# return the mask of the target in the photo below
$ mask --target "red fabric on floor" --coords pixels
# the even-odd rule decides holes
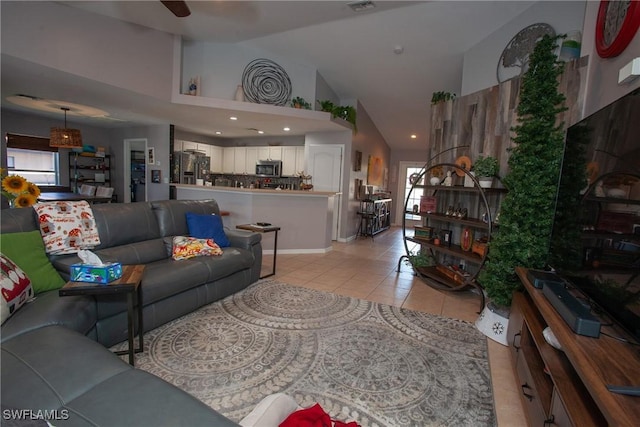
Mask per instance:
[[[361,427],[355,422],[344,423],[343,421],[331,420],[330,416],[323,409],[317,402],[314,406],[296,411],[289,415],[278,427]]]

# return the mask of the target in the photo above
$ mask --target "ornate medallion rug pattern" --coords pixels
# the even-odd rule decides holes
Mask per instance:
[[[285,284],[270,280],[263,280],[246,289],[147,333],[145,352],[138,355],[136,366],[160,377],[190,393],[233,420],[239,421],[265,396],[278,392],[289,394],[304,408],[318,402],[335,419],[356,420],[362,427],[423,426],[492,426],[496,424],[488,360],[486,339],[472,324],[357,299]]]

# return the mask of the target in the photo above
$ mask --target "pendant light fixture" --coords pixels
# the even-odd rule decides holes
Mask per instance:
[[[80,130],[67,128],[66,117],[67,111],[69,111],[69,107],[60,107],[64,112],[64,128],[55,127],[51,128],[49,145],[52,147],[67,148],[74,148],[83,146]]]

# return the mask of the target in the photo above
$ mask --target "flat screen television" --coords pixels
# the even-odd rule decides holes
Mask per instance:
[[[603,331],[612,335],[631,334],[631,341],[640,342],[640,89],[636,89],[572,126],[568,129],[556,203],[556,211],[551,239],[548,264],[579,291],[580,297],[590,304],[593,312],[603,319]]]

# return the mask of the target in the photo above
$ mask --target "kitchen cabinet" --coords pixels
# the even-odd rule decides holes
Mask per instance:
[[[234,173],[235,159],[235,147],[223,147],[223,154],[222,173]]]
[[[247,169],[246,152],[247,151],[246,147],[235,147],[234,160],[234,174],[242,174],[246,173]]]
[[[282,160],[282,147],[278,146],[269,146],[268,149],[268,160]]]
[[[258,160],[260,160],[259,155],[259,147],[246,147],[246,170],[247,174],[255,174],[255,166]]]
[[[282,176],[295,176],[299,172],[304,170],[304,146],[283,146],[282,149]]]
[[[211,172],[216,173],[222,173],[223,169],[223,148],[221,147],[211,145],[210,147],[209,145],[211,162],[210,161]]]

